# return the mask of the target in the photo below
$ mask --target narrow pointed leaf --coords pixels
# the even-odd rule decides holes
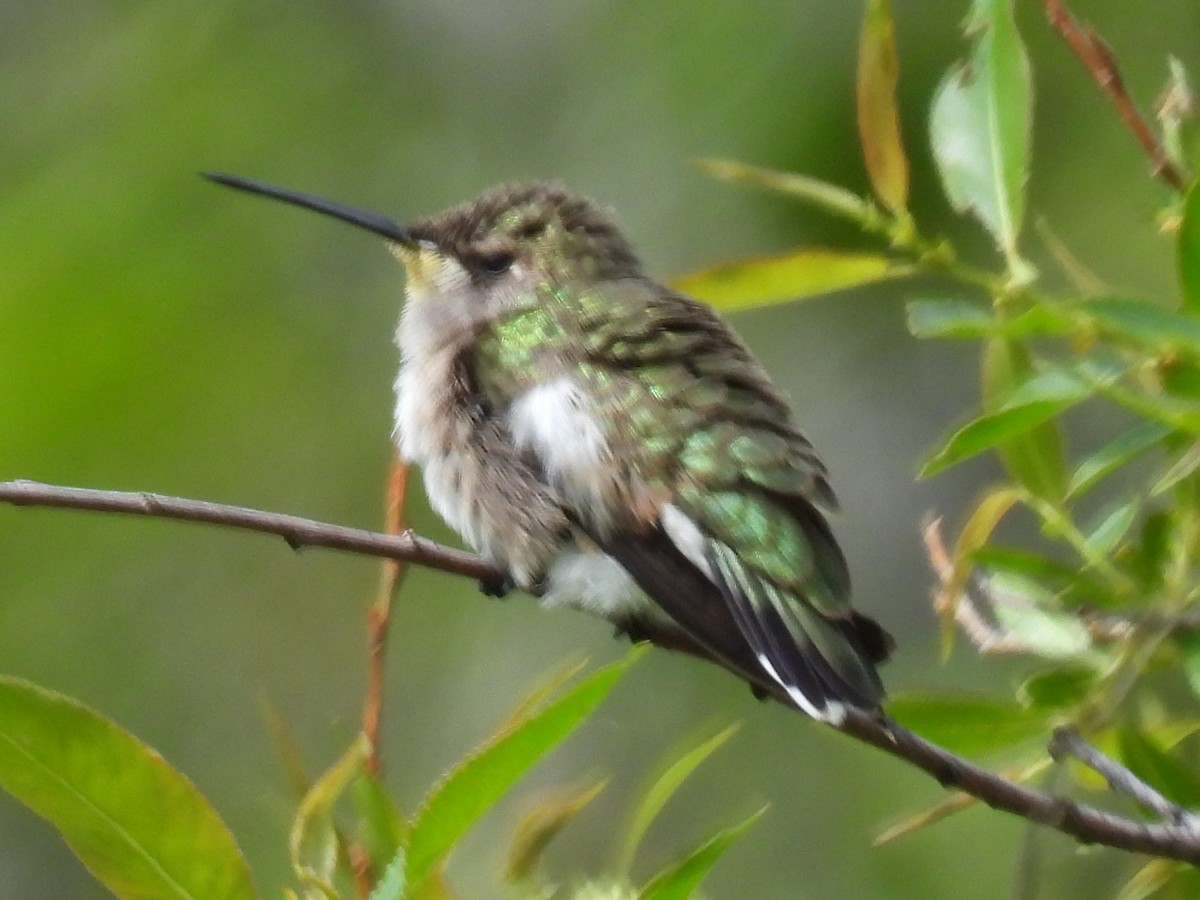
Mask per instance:
[[[982,364],[982,384],[985,413],[1019,409],[1018,397],[1040,403],[1062,403],[1062,407],[1042,406],[1043,419],[1004,437],[996,444],[996,451],[1011,477],[1036,496],[1058,501],[1066,492],[1066,467],[1061,430],[1055,416],[1068,406],[1086,396],[1085,380],[1067,377],[1065,373],[1054,371],[1035,373],[1028,349],[1019,340],[996,338],[986,342]],[[1036,418],[1028,413],[1020,413],[1018,417]]]
[[[481,748],[457,766],[430,793],[413,820],[407,848],[406,882],[414,892],[439,868],[462,836],[514,784],[546,753],[563,740],[591,714],[645,648],[637,647],[616,663],[602,668],[526,719],[492,738]]]
[[[636,851],[651,823],[675,792],[699,765],[736,733],[740,726],[735,723],[679,756],[654,782],[642,797],[631,819],[617,860],[616,871],[624,876],[629,876]]]
[[[1070,478],[1067,494],[1069,498],[1079,497],[1101,480],[1129,463],[1140,455],[1162,442],[1171,432],[1169,428],[1157,422],[1140,422],[1081,461]]]
[[[900,131],[899,115],[896,103],[896,90],[899,65],[893,23],[888,0],[869,0],[860,40],[857,80],[857,120],[866,168],[876,195],[885,206],[898,216],[907,216],[908,166]]]
[[[897,263],[882,255],[811,248],[806,248],[777,255],[757,257],[722,264],[672,281],[673,287],[727,312],[750,309],[859,286],[910,273],[911,267]]]
[[[1026,708],[1012,701],[982,696],[960,695],[939,695],[910,693],[895,695],[887,703],[888,712],[899,722],[917,734],[957,754],[976,757],[1002,751],[1047,733],[1047,719],[1044,713]]]
[[[1189,445],[1176,458],[1167,470],[1151,488],[1151,496],[1158,496],[1168,491],[1193,474],[1200,466],[1200,440]]]
[[[289,842],[290,857],[294,872],[306,891],[319,891],[331,896],[337,896],[331,885],[338,865],[339,841],[333,818],[334,805],[361,769],[370,752],[370,741],[361,733],[339,760],[316,780],[301,802],[290,831]]]
[[[604,788],[609,783],[607,778],[584,789],[560,793],[540,803],[522,818],[515,829],[504,870],[504,881],[511,885],[522,885],[532,882],[536,876],[543,852],[556,835],[578,815]]]
[[[976,0],[967,28],[975,41],[969,61],[955,66],[943,80],[936,93],[931,116],[931,135],[934,154],[946,194],[957,209],[974,213],[990,231],[1008,261],[1011,273],[1024,281],[1029,271],[1018,255],[1017,241],[1024,212],[1024,190],[1028,169],[1032,107],[1032,82],[1029,65],[1014,22],[1011,0]]]
[[[1077,402],[1081,397],[1076,400],[1061,399],[1033,402],[981,416],[954,432],[936,453],[925,462],[919,472],[919,477],[927,478],[953,465],[1028,433],[1039,425],[1051,419]]]
[[[955,542],[950,573],[938,590],[943,599],[938,605],[940,624],[940,645],[944,659],[948,657],[952,650],[956,631],[956,614],[970,578],[976,552],[986,544],[992,532],[1000,521],[1020,498],[1019,492],[1009,487],[992,488],[979,500]]]
[[[1105,514],[1086,536],[1088,545],[1096,556],[1108,556],[1112,554],[1133,525],[1141,505],[1138,497],[1107,510]]]
[[[708,174],[726,181],[749,184],[783,194],[818,207],[825,211],[861,225],[875,222],[878,218],[878,211],[865,199],[839,186],[800,174],[780,171],[721,159],[701,159],[696,162],[697,167]]]
[[[1187,194],[1184,205],[1184,211],[1177,238],[1177,259],[1182,299],[1182,307],[1187,313],[1200,314],[1200,180],[1192,185]]]
[[[955,792],[931,807],[913,815],[881,832],[873,841],[873,846],[880,846],[934,824],[972,807],[980,802],[976,797],[960,792]],[[1049,759],[1043,758],[1032,764],[1021,768],[1009,768],[998,773],[1004,778],[1021,783],[1026,782],[1043,772],[1050,764]]]
[[[997,318],[990,309],[980,304],[954,299],[922,299],[907,303],[907,326],[910,333],[919,338],[938,338],[973,339],[999,337],[1014,338],[1036,336],[1057,336],[1067,333],[1071,327],[1070,319],[1063,314],[1043,306],[1035,306],[1017,316],[1005,319]]]
[[[1171,860],[1158,858],[1152,860],[1137,871],[1122,888],[1114,900],[1148,900],[1152,897],[1163,896],[1160,892],[1169,885],[1175,872],[1184,865]]]
[[[86,867],[117,897],[138,900],[150,898],[251,898],[255,895],[247,865],[228,829],[195,786],[149,747],[107,719],[77,701],[16,678],[0,676],[0,786],[54,826]]]
[[[1077,309],[1093,319],[1103,331],[1115,338],[1160,351],[1185,352],[1195,355],[1200,354],[1200,315],[1174,312],[1146,301],[1121,298],[1100,298],[1081,302]],[[1200,306],[1192,312],[1200,314]]]
[[[354,780],[351,791],[353,802],[356,840],[366,852],[369,859],[376,867],[396,856],[406,837],[407,825],[378,775],[364,769]]]
[[[719,832],[683,860],[669,867],[655,876],[644,886],[639,895],[639,900],[688,900],[726,850],[765,813],[767,807],[763,807],[736,825]]]

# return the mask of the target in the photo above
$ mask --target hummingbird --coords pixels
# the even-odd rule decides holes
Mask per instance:
[[[394,435],[402,459],[420,466],[430,506],[472,547],[505,574],[505,584],[539,595],[544,606],[567,606],[600,615],[632,638],[667,634],[670,645],[716,660],[745,679],[760,697],[772,693],[817,720],[840,725],[849,707],[879,715],[884,691],[875,666],[887,658],[893,642],[881,625],[851,608],[848,565],[826,519],[837,507],[824,464],[796,425],[787,399],[729,324],[710,307],[647,276],[635,250],[605,209],[555,183],[505,184],[441,213],[405,223],[329,200],[234,175],[205,173],[218,183],[332,216],[383,237],[406,271],[405,298],[395,339],[400,352]]]

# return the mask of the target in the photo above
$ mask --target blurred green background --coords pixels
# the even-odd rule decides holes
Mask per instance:
[[[211,0],[205,3],[4,1],[0,15],[0,477],[166,492],[373,527],[380,519],[389,448],[400,271],[376,241],[323,219],[222,191],[195,176],[202,168],[235,171],[405,217],[435,211],[505,178],[556,177],[614,207],[653,271],[665,277],[735,256],[807,243],[865,246],[858,234],[777,198],[705,179],[687,161],[708,154],[794,169],[866,190],[855,142],[853,82],[860,4],[825,0],[645,2]],[[82,698],[141,736],[199,784],[237,835],[267,897],[288,877],[284,839],[294,805],[259,711],[264,696],[288,718],[314,771],[332,761],[356,731],[364,669],[363,612],[377,582],[375,563],[212,529],[62,512],[0,508],[0,669]],[[713,872],[706,893],[727,898],[1009,897],[1024,829],[1020,821],[980,809],[878,850],[869,845],[880,828],[942,796],[936,784],[888,758],[764,704],[718,670],[660,653],[643,662],[599,715],[476,831],[451,877],[466,897],[493,897],[509,829],[541,790],[609,772],[615,781],[548,854],[559,879],[601,873],[631,794],[679,742],[737,718],[747,725],[665,811],[639,865],[643,877],[709,833],[769,801],[772,810]],[[734,321],[795,400],[802,423],[829,463],[845,512],[836,525],[855,574],[859,604],[894,630],[901,648],[885,674],[891,689],[1008,690],[1023,666],[977,661],[962,647],[947,667],[939,664],[918,526],[930,510],[954,516],[995,471],[983,460],[923,484],[913,479],[920,453],[976,400],[972,347],[917,343],[905,335],[901,297],[940,290],[932,283],[845,294],[741,316]],[[394,620],[384,749],[390,784],[410,808],[442,770],[492,730],[526,685],[563,658],[620,654],[606,626],[572,613],[541,614],[527,598],[491,603],[463,581],[414,571]],[[1161,296],[1173,290],[1169,244],[1155,235],[1154,213],[1164,198],[1130,138],[1044,21],[1040,2],[1020,2],[1018,13],[1035,65],[1037,116],[1030,206],[1116,289]],[[966,0],[896,3],[905,133],[912,153],[917,218],[985,262],[992,254],[980,230],[953,217],[938,189],[925,144],[926,107],[939,76],[963,50],[957,33]],[[1133,93],[1147,106],[1165,80],[1167,53],[1200,70],[1200,7],[1192,0],[1076,2],[1072,6],[1115,44]],[[104,896],[47,826],[0,795],[0,898]],[[1046,837],[1045,897],[1094,897],[1132,864],[1114,853],[1078,854],[1066,839]],[[452,540],[416,489],[411,504],[415,526],[435,539]],[[1031,236],[1028,255],[1051,271],[1042,245]]]

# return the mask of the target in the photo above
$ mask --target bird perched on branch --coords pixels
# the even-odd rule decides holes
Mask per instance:
[[[877,711],[884,693],[874,665],[886,659],[892,640],[876,622],[852,610],[846,561],[825,519],[836,503],[821,460],[796,426],[787,401],[730,326],[709,307],[647,277],[633,248],[606,213],[587,200],[551,184],[504,185],[437,215],[403,224],[335,202],[229,175],[210,175],[217,182],[328,214],[383,236],[407,271],[406,297],[397,334],[402,363],[397,381],[396,436],[403,458],[420,465],[431,506],[517,587],[537,592],[546,605],[567,605],[601,615],[632,636],[668,633],[676,645],[715,659],[763,690],[765,686],[815,718],[839,725],[848,707]]]

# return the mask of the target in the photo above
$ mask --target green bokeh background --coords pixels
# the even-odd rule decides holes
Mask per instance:
[[[865,191],[854,131],[853,80],[860,4],[817,0],[662,3],[561,0],[107,2],[4,0],[0,27],[0,477],[198,496],[370,527],[379,521],[387,469],[400,272],[376,241],[326,220],[221,191],[195,173],[223,168],[404,216],[434,211],[506,178],[557,177],[614,207],[654,272],[666,276],[732,257],[805,243],[867,246],[856,233],[777,198],[707,180],[687,160],[709,154],[800,170]],[[377,581],[374,563],[210,528],[0,507],[0,669],[85,699],[145,739],[200,785],[238,836],[266,897],[287,879],[285,835],[294,804],[261,718],[261,696],[285,714],[314,770],[334,760],[355,733],[363,680],[363,612]],[[679,742],[737,718],[747,725],[665,811],[638,865],[643,877],[707,834],[769,801],[772,810],[714,871],[706,893],[727,898],[1009,897],[1024,829],[1020,821],[980,809],[879,850],[869,845],[882,826],[942,796],[933,782],[885,757],[752,698],[718,670],[660,653],[644,661],[599,715],[475,831],[451,875],[466,897],[493,897],[509,829],[541,789],[614,772],[612,786],[556,843],[547,858],[560,880],[603,871],[631,794]],[[938,289],[934,284],[856,292],[739,316],[735,322],[793,398],[808,433],[829,461],[845,512],[836,525],[853,567],[860,604],[895,631],[901,648],[885,674],[893,691],[943,687],[1006,692],[1024,669],[1019,663],[976,662],[967,650],[939,665],[918,530],[927,511],[956,515],[996,471],[982,460],[923,484],[912,477],[921,452],[975,401],[973,348],[908,339],[900,297]],[[524,687],[564,657],[612,658],[622,651],[603,625],[571,613],[541,614],[528,599],[488,602],[463,580],[414,571],[395,616],[384,748],[390,784],[410,808],[434,778],[493,728]],[[1165,296],[1173,291],[1169,243],[1155,235],[1153,216],[1163,197],[1131,139],[1043,20],[1040,2],[1017,3],[1036,69],[1037,118],[1030,206],[1116,289]],[[963,1],[896,2],[905,133],[912,150],[916,215],[984,262],[992,255],[979,229],[955,219],[940,196],[925,143],[926,106],[939,76],[959,54]],[[1193,0],[1161,0],[1151,5],[1078,0],[1073,6],[1115,43],[1133,93],[1147,104],[1164,82],[1168,52],[1200,72],[1200,9]],[[46,825],[0,796],[0,898],[104,896]],[[1078,854],[1065,839],[1045,837],[1045,897],[1093,897],[1130,871],[1131,860],[1109,853]],[[435,539],[453,540],[414,490],[413,524]],[[1042,245],[1030,239],[1030,256],[1050,271]]]

